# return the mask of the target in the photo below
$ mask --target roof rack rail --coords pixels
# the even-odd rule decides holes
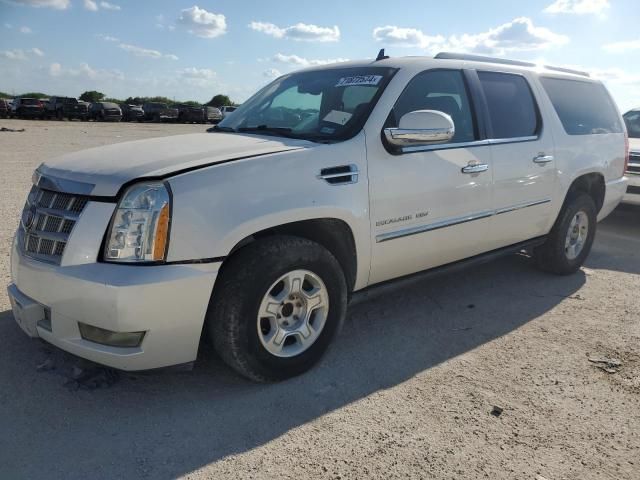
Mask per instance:
[[[456,53],[442,52],[433,57],[436,59],[448,59],[472,61],[490,63],[530,67],[535,67],[536,64],[529,62],[499,58],[490,57],[470,54]]]
[[[440,52],[433,58],[438,59],[448,59],[480,62],[519,66],[528,67],[534,67],[538,66],[537,64],[530,62],[491,57],[469,54],[444,52]],[[543,65],[545,69],[588,77],[590,77],[589,73],[582,71],[568,68]]]

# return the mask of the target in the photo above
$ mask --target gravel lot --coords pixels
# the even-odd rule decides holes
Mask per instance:
[[[538,273],[525,256],[514,256],[456,274],[414,282],[384,296],[373,297],[352,306],[343,334],[322,364],[305,376],[277,385],[252,385],[233,375],[205,348],[194,371],[112,375],[25,336],[14,323],[5,290],[0,290],[0,479],[217,478],[389,478],[634,479],[640,477],[640,209],[622,208],[601,224],[593,252],[582,272],[564,279]],[[47,157],[88,147],[142,138],[202,131],[204,126],[0,120],[0,127],[25,128],[23,133],[0,132],[1,197],[0,206],[0,275],[8,285],[10,243],[30,181],[32,170]],[[75,368],[87,369],[101,388],[69,382]],[[616,358],[622,363],[609,374],[588,359]],[[502,415],[491,415],[493,406],[502,407]]]

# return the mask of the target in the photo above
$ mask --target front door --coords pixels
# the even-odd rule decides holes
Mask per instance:
[[[370,194],[370,211],[372,238],[371,284],[445,264],[486,251],[489,223],[492,211],[492,173],[491,150],[487,143],[480,140],[465,76],[460,70],[431,70],[420,73],[412,79],[396,103],[387,121],[386,127],[395,127],[404,114],[418,110],[436,110],[449,114],[454,121],[456,132],[450,144],[424,147],[405,147],[402,152],[395,152],[385,146],[380,136],[368,136],[367,142]],[[481,167],[469,170],[469,166]]]

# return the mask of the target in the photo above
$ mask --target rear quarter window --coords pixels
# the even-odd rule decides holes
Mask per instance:
[[[623,132],[622,122],[610,96],[604,86],[599,83],[557,78],[541,77],[540,80],[553,105],[556,112],[565,130],[568,135],[585,135],[619,133]]]

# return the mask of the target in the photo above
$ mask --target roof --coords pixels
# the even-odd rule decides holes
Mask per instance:
[[[430,68],[472,68],[481,69],[489,67],[506,71],[526,71],[586,81],[593,81],[587,72],[561,67],[550,66],[515,60],[454,53],[440,53],[434,57],[420,56],[391,57],[376,61],[370,59],[344,62],[311,67],[302,71],[315,71],[325,69],[350,68],[363,68],[375,66],[405,69],[423,70]]]

